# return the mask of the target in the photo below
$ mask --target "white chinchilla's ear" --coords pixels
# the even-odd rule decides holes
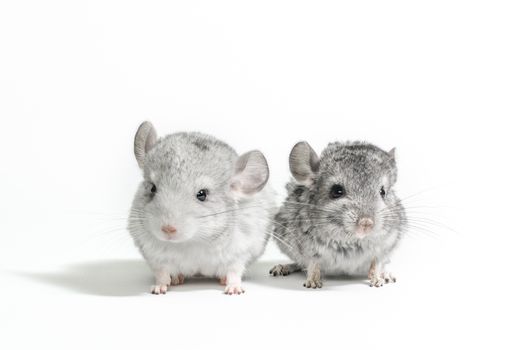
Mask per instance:
[[[269,178],[269,168],[265,157],[260,151],[254,150],[241,155],[237,160],[235,166],[235,173],[231,182],[231,190],[242,195],[249,195],[254,194],[262,190],[266,184]]]
[[[312,184],[313,179],[319,168],[320,161],[317,154],[307,142],[303,141],[296,144],[290,153],[289,160],[290,171],[294,177],[300,184],[308,186]]]
[[[134,143],[134,153],[139,166],[142,169],[144,165],[144,160],[147,152],[154,146],[157,141],[157,135],[155,130],[153,126],[149,121],[144,121],[139,127],[136,133]]]

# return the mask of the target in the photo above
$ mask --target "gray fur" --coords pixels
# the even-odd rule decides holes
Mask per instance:
[[[275,218],[276,222],[274,235],[281,250],[303,269],[313,269],[308,275],[317,276],[317,270],[324,274],[349,274],[362,275],[368,273],[374,258],[382,268],[388,263],[391,253],[398,245],[404,231],[405,211],[394,190],[397,177],[397,170],[394,150],[388,153],[371,144],[359,142],[330,143],[320,156],[318,168],[312,166],[312,150],[308,150],[307,143],[301,143],[295,146],[290,156],[290,165],[292,173],[296,178],[287,184],[288,197]],[[358,220],[363,217],[373,218],[375,225],[373,231],[361,237],[356,233]],[[331,187],[336,184],[342,185],[347,192],[343,197],[335,199],[330,197]],[[309,280],[304,286],[319,287],[323,285],[317,280]],[[384,187],[386,193],[384,200],[380,194],[381,187]]]

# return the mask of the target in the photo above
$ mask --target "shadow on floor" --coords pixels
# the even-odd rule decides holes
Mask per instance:
[[[129,296],[138,295],[144,293],[152,281],[152,277],[148,267],[143,261],[139,260],[103,260],[105,261],[81,263],[68,265],[62,271],[45,273],[18,272],[15,274],[40,283],[52,285],[80,293],[85,294],[107,296]]]
[[[141,260],[107,260],[97,262],[81,263],[66,266],[63,271],[54,273],[44,273],[16,272],[17,275],[34,281],[67,289],[78,293],[103,296],[132,296],[146,294],[153,281],[153,276],[146,263]],[[246,282],[250,283],[291,290],[304,291],[303,283],[305,279],[305,274],[300,272],[284,277],[275,277],[268,275],[271,267],[283,261],[258,261],[249,268],[245,277]],[[171,287],[172,291],[175,287],[178,292],[187,292],[199,290],[217,290],[222,291],[223,287],[219,285],[216,279],[208,278],[189,278],[183,286]],[[330,287],[351,284],[367,284],[363,277],[344,277],[330,277],[326,279],[323,289],[330,289]]]

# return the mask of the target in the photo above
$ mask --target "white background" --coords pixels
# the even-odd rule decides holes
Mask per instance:
[[[523,164],[523,127],[525,87],[525,9],[522,1],[241,1],[2,1],[0,5],[0,184],[0,349],[56,348],[95,349],[135,348],[212,349],[306,348],[325,349],[396,348],[523,348],[524,279]],[[152,278],[125,230],[125,217],[141,175],[132,153],[132,139],[140,121],[152,120],[160,135],[182,130],[199,130],[220,137],[241,152],[259,147],[269,159],[272,184],[282,197],[288,176],[287,156],[295,142],[306,139],[319,153],[328,142],[336,140],[368,140],[386,149],[397,146],[399,169],[398,193],[406,198],[414,217],[438,222],[408,235],[392,262],[400,282],[374,290],[358,279],[327,279],[322,290],[304,290],[300,274],[277,280],[266,275],[273,263],[286,260],[271,243],[264,257],[249,270],[245,296],[224,296],[215,281],[191,281],[161,297],[147,294]]]

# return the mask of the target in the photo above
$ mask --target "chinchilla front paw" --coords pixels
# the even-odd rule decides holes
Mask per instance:
[[[159,295],[160,294],[166,294],[166,293],[168,289],[168,285],[164,284],[160,284],[158,285],[153,285],[151,288],[151,294]]]
[[[239,295],[245,293],[245,291],[243,287],[239,284],[235,283],[231,284],[227,284],[224,293],[230,295]]]
[[[384,285],[385,281],[385,279],[380,276],[376,275],[375,275],[370,278],[370,287],[381,287]]]
[[[315,289],[318,288],[322,288],[323,284],[323,282],[318,278],[308,278],[303,285],[304,287],[309,288]]]
[[[383,280],[384,278],[385,283],[395,283],[397,282],[397,278],[390,272],[383,272],[382,275]]]

